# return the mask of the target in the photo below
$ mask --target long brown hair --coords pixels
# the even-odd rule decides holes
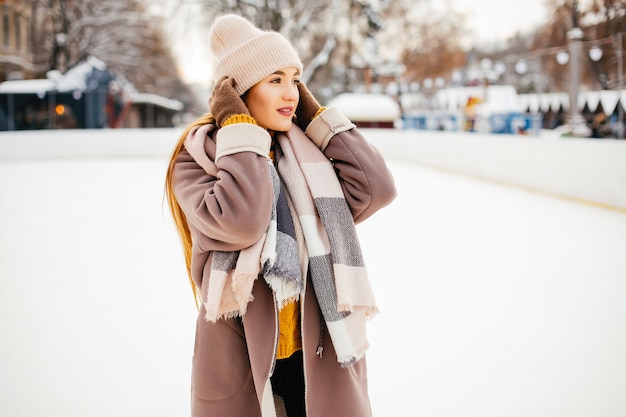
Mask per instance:
[[[190,124],[181,135],[172,153],[167,170],[165,181],[165,195],[177,230],[182,243],[188,277],[189,281],[191,285],[196,306],[199,307],[201,300],[200,290],[195,284],[192,277],[191,272],[192,238],[186,217],[179,204],[174,194],[172,185],[175,160],[184,148],[184,141],[191,130],[198,126],[214,123],[215,119],[210,113],[202,116]]]

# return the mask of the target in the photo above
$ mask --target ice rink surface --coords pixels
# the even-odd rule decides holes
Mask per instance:
[[[371,400],[376,417],[590,417],[624,417],[626,407],[626,214],[427,168],[389,161],[400,193],[395,202],[358,227],[381,313],[369,324],[371,349],[368,355]],[[182,252],[162,198],[166,157],[131,157],[0,161],[0,415],[10,417],[168,417],[189,415],[189,387],[195,311],[183,264]]]

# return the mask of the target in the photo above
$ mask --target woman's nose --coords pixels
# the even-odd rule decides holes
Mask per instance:
[[[285,90],[284,95],[285,99],[292,100],[297,100],[299,97],[299,92],[296,84],[289,84]]]

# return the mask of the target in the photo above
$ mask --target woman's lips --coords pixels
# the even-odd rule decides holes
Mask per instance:
[[[281,115],[290,117],[291,116],[293,111],[293,107],[291,106],[286,106],[288,107],[284,107],[277,109],[278,113],[282,114]]]

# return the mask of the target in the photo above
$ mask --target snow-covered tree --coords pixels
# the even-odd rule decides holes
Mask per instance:
[[[381,35],[381,44],[386,49],[393,50],[393,53],[399,56],[406,69],[404,76],[406,82],[422,82],[426,79],[447,78],[451,76],[453,70],[464,65],[467,46],[462,44],[466,33],[465,16],[457,11],[447,2],[420,1],[408,0],[387,0],[388,6],[384,15],[385,21],[392,22]]]
[[[141,92],[154,93],[169,97],[175,96],[183,90],[178,76],[175,63],[163,39],[163,35],[155,22],[149,19],[141,4],[134,0],[33,0],[34,56],[35,62],[42,75],[51,70],[65,71],[88,55],[92,55],[106,63],[110,70],[130,81]]]

